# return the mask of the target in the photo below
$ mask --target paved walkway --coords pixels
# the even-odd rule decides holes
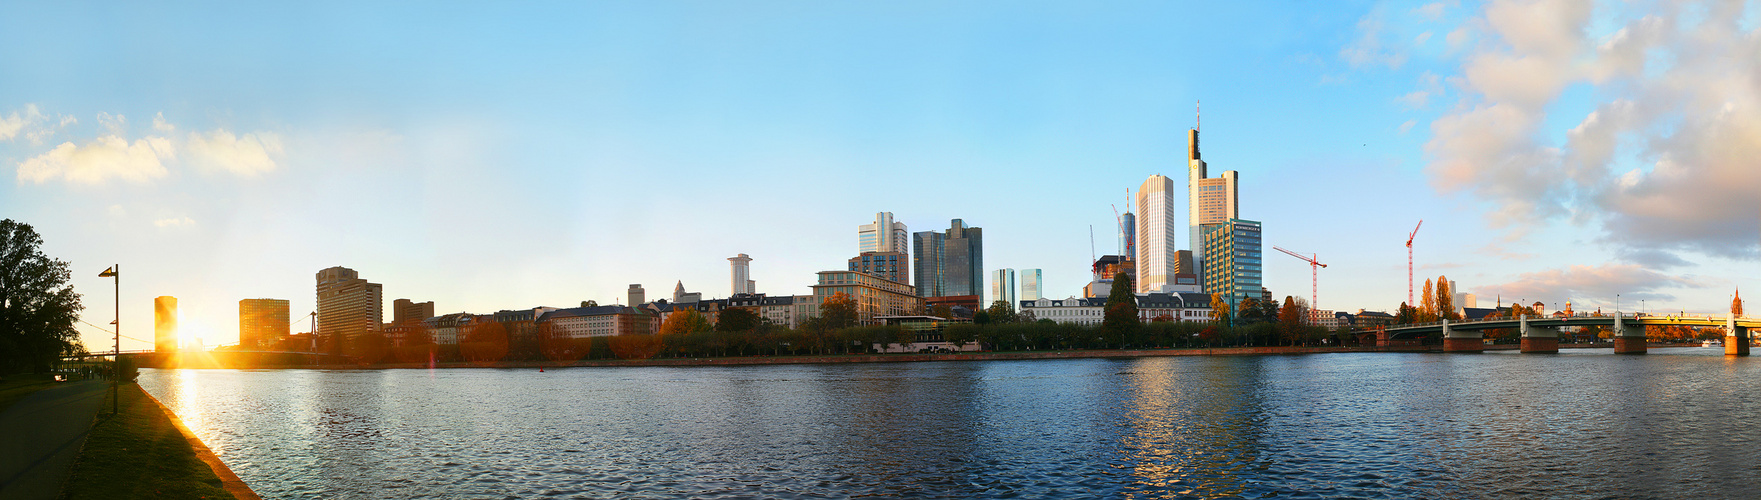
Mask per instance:
[[[0,413],[0,499],[52,499],[60,494],[62,484],[66,479],[100,408],[107,399],[108,382],[99,380],[61,383],[31,394]]]

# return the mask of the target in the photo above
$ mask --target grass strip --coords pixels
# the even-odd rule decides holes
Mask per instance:
[[[145,498],[229,499],[236,498],[223,487],[222,481],[198,455],[197,451],[165,411],[136,384],[127,382],[120,389],[120,413],[113,416],[101,416],[89,435],[62,495],[63,499],[122,499]]]

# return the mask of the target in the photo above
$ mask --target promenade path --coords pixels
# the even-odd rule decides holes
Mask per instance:
[[[106,399],[109,384],[101,379],[76,382],[60,383],[27,396],[0,413],[0,499],[52,499],[60,494],[62,483],[66,480],[99,411]]]

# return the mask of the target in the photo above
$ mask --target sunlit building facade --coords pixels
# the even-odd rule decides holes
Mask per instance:
[[[908,252],[908,236],[906,224],[894,221],[892,212],[878,212],[874,223],[860,225],[858,238],[859,246],[859,253],[874,252]]]
[[[1028,301],[1034,301],[1040,299],[1043,295],[1042,286],[1043,275],[1041,269],[1023,269],[1018,272],[1020,288],[1020,295],[1019,300]]]
[[[1175,273],[1176,229],[1173,184],[1170,178],[1158,174],[1150,176],[1141,186],[1136,196],[1137,209],[1136,224],[1135,289],[1140,293],[1158,290],[1171,283]]]
[[[1221,294],[1234,311],[1237,304],[1249,297],[1262,297],[1264,293],[1262,278],[1262,245],[1261,224],[1256,221],[1230,219],[1224,223],[1208,226],[1202,240],[1207,255],[1212,257],[1203,261],[1205,293]]]
[[[279,299],[265,299],[243,299],[239,301],[239,346],[244,349],[264,349],[273,346],[281,339],[289,335],[291,324],[289,300]]]
[[[865,252],[848,260],[848,270],[869,274],[900,283],[910,283],[909,260],[906,254],[901,252]]]
[[[749,264],[752,260],[747,254],[741,253],[733,257],[728,258],[731,266],[731,295],[750,294],[756,293],[754,281],[750,279]]]
[[[381,329],[383,316],[382,285],[361,279],[356,271],[342,267],[331,267],[318,272],[316,276],[317,316],[317,330],[320,338],[350,340],[369,333],[378,333]]]
[[[1001,301],[1013,308],[1017,302],[1016,275],[1014,269],[1004,268],[993,271],[992,278],[991,300],[984,305],[987,309],[990,304]]]
[[[916,296],[915,288],[907,284],[856,271],[823,271],[818,273],[819,283],[812,286],[814,294],[812,302],[819,305],[819,309],[823,311],[824,301],[841,292],[855,301],[859,323],[863,325],[876,324],[874,317],[879,316],[899,316],[917,314],[922,308],[923,298]]]
[[[170,296],[155,297],[155,352],[173,352],[179,349],[177,298]]]

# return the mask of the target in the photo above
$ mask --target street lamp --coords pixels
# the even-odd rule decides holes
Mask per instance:
[[[120,375],[120,355],[119,342],[120,332],[119,265],[114,265],[100,274],[99,277],[112,277],[115,290],[114,296],[115,318],[112,323],[113,327],[113,371],[112,382],[113,414],[119,413],[118,386]]]

